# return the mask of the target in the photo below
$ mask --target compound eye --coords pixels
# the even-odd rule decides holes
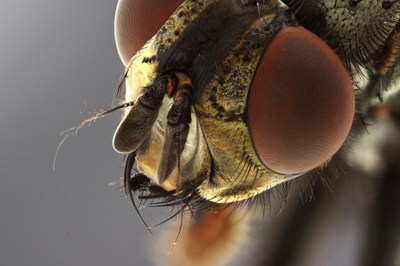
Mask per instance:
[[[279,32],[271,42],[264,54],[256,73],[249,94],[247,110],[249,127],[255,149],[259,157],[267,167],[276,172],[284,174],[300,174],[321,166],[328,161],[339,149],[343,144],[349,133],[353,121],[355,109],[355,97],[351,80],[343,64],[331,48],[315,35],[303,28],[287,27]]]
[[[136,53],[158,30],[172,14],[183,1],[184,0],[119,0],[116,11],[114,26],[116,45],[121,59],[126,66]]]

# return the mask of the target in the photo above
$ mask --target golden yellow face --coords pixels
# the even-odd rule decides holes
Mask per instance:
[[[147,190],[148,197],[166,198],[166,202],[189,202],[197,199],[220,203],[239,202],[256,196],[278,185],[326,166],[345,143],[355,120],[356,108],[357,70],[364,69],[367,74],[384,76],[395,71],[396,53],[383,53],[382,48],[393,42],[397,45],[397,26],[400,4],[381,1],[353,3],[349,6],[349,1],[320,1],[192,0],[180,1],[148,0],[144,1],[120,0],[117,7],[115,32],[118,51],[127,69],[125,77],[126,90],[122,102],[130,103],[114,135],[113,144],[117,152],[129,154],[125,174],[126,192],[131,195],[133,189]],[[378,12],[380,19],[365,19],[364,13]],[[363,23],[346,24],[345,16],[352,16]],[[380,32],[378,41],[367,32],[372,29]],[[349,38],[340,42],[336,37],[347,33]],[[366,32],[363,38],[349,33]],[[136,176],[131,175],[131,167],[135,168]],[[384,58],[376,64],[374,59],[379,57]],[[356,48],[358,53],[347,53]],[[381,17],[386,23],[380,24]]]

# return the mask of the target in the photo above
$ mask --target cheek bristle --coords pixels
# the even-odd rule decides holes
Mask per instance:
[[[265,165],[272,170],[284,174],[300,174],[321,166],[326,162],[340,149],[348,135],[353,121],[355,109],[355,98],[351,80],[343,64],[331,48],[315,35],[303,28],[287,27],[279,32],[269,45],[257,69],[249,94],[247,111],[249,127],[255,149],[258,155]]]
[[[115,39],[119,55],[123,63],[127,65],[133,56],[158,30],[172,14],[183,1],[184,0],[119,0],[116,11],[115,20]]]

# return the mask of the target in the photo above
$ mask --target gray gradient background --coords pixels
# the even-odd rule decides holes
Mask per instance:
[[[87,112],[110,105],[116,83],[123,68],[114,46],[113,23],[116,0],[1,0],[0,5],[0,82],[1,86],[0,109],[0,149],[1,153],[0,168],[0,265],[149,265],[145,255],[154,253],[149,248],[153,241],[119,191],[107,185],[122,176],[122,157],[112,150],[111,140],[120,115],[115,114],[81,130],[77,137],[71,138],[63,145],[58,158],[56,172],[52,170],[53,155],[60,140],[59,133],[86,117]]]

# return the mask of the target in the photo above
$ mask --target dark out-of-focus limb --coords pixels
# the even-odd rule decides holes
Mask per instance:
[[[376,201],[370,212],[368,224],[368,234],[366,234],[363,243],[363,250],[360,256],[361,265],[381,265],[385,266],[400,265],[400,195],[399,191],[400,185],[400,93],[397,92],[384,103],[376,107],[372,115],[381,122],[381,128],[386,130],[387,139],[382,142],[377,152],[384,161],[385,165],[385,169],[380,177],[377,186],[379,193]]]
[[[266,227],[263,239],[259,245],[264,252],[257,251],[257,265],[291,265],[295,266],[340,265],[357,265],[357,259],[354,255],[359,253],[361,235],[365,234],[365,222],[369,208],[375,200],[374,190],[375,180],[369,179],[362,183],[363,177],[350,173],[333,180],[333,192],[318,181],[313,188],[314,199],[310,202],[303,202],[299,199],[296,190],[291,196],[291,200],[287,203],[287,207],[280,216],[271,218],[271,222]]]
[[[258,265],[279,265],[283,266],[296,264],[296,257],[302,242],[306,238],[307,231],[310,230],[309,225],[312,219],[312,215],[318,208],[318,204],[322,203],[315,201],[303,203],[298,198],[290,200],[288,206],[279,217],[272,218],[271,223],[267,227],[266,233],[264,236],[264,241],[261,241],[260,246],[267,247],[268,252],[260,253]],[[319,198],[323,189],[320,183],[314,187],[315,196]],[[295,197],[297,195],[291,195]]]
[[[392,266],[400,264],[400,195],[399,191],[400,185],[400,163],[395,164],[390,164],[381,178],[381,183],[378,185],[379,193],[375,206],[370,211],[370,218],[368,226],[368,230],[363,242],[363,249],[360,257],[361,265],[373,265]]]

